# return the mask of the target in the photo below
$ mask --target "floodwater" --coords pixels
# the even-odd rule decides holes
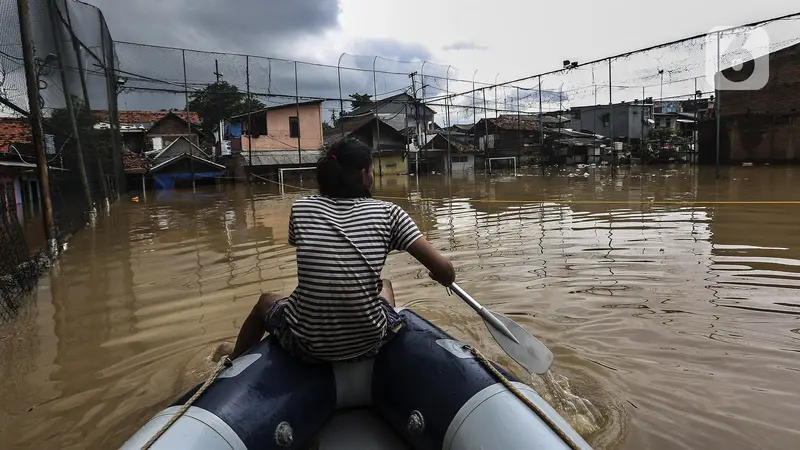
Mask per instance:
[[[783,449],[800,447],[800,204],[762,203],[800,200],[800,169],[769,167],[732,168],[716,179],[713,169],[678,167],[621,170],[614,178],[607,169],[540,172],[517,177],[470,175],[448,181],[441,176],[385,178],[375,191],[406,208],[433,244],[454,261],[460,284],[486,306],[513,317],[552,349],[556,359],[550,375],[525,378],[556,406],[596,449]],[[287,245],[287,221],[291,202],[302,194],[289,188],[283,197],[273,185],[213,187],[149,196],[136,203],[127,198],[96,225],[75,235],[58,266],[45,276],[18,320],[0,328],[0,447],[19,449],[116,448],[155,413],[210,372],[214,363],[209,358],[220,343],[231,342],[260,291],[290,292],[295,281],[294,250]],[[391,255],[384,274],[393,280],[398,302],[417,311],[458,338],[477,345],[498,362],[511,366],[472,311],[455,297],[448,297],[407,254]]]

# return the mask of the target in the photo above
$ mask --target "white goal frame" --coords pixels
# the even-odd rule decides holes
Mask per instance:
[[[284,171],[294,171],[311,170],[315,170],[318,168],[315,166],[311,166],[309,167],[298,167],[282,168],[278,170],[280,191],[281,195],[285,194],[284,189]]]
[[[493,158],[488,158],[487,161],[487,168],[489,173],[491,174],[491,162],[495,160],[512,160],[513,166],[514,175],[516,178],[517,174],[517,158],[515,157],[495,157]]]

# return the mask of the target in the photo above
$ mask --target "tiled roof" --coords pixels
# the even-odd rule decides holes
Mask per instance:
[[[26,119],[8,118],[0,118],[0,152],[7,152],[9,144],[30,144],[32,139],[28,122]]]
[[[125,151],[123,154],[123,163],[125,172],[131,174],[141,174],[146,173],[150,169],[151,163],[147,157],[138,155],[130,151]]]
[[[157,122],[171,112],[179,117],[183,120],[186,120],[186,112],[177,110],[173,111],[157,111],[135,110],[118,110],[119,122],[122,124],[151,124]],[[92,113],[101,120],[108,121],[108,110],[96,110]],[[191,121],[196,124],[200,123],[200,118],[196,112],[190,112]]]

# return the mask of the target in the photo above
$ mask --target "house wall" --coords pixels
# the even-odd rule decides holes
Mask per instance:
[[[465,172],[474,171],[475,167],[475,159],[474,154],[464,153],[457,154],[451,154],[451,164],[453,173]]]
[[[417,121],[414,116],[414,108],[412,104],[404,103],[402,99],[398,99],[396,103],[390,103],[382,105],[378,108],[378,117],[397,130],[405,129],[406,125],[406,119],[407,117],[409,127],[416,127]],[[430,121],[434,121],[435,117],[435,112],[431,110],[427,110],[420,105],[418,114],[419,118],[419,123],[424,123],[425,120]],[[409,96],[408,101],[413,101]]]
[[[149,147],[152,147],[152,137],[161,137],[163,142],[162,147],[163,149],[179,137],[188,135],[188,127],[187,123],[175,117],[167,117],[152,127],[145,135]],[[194,144],[199,146],[199,133],[193,128],[191,135],[191,140]]]
[[[402,157],[403,156],[401,152],[394,152],[390,153],[381,153],[380,160],[375,155],[374,159],[376,174],[389,175],[397,175],[408,172],[407,165],[407,160]],[[376,170],[380,168],[380,171]]]
[[[298,143],[296,138],[290,137],[289,117],[298,116],[295,106],[267,111],[266,115],[268,135],[252,138],[252,147],[253,151],[288,150],[297,150]],[[318,150],[322,148],[323,139],[321,103],[311,105],[300,105],[299,110],[300,144],[301,150]],[[249,149],[248,136],[242,136],[241,143],[241,149]]]
[[[646,139],[650,128],[642,123],[642,111],[643,107],[640,105],[627,105],[613,105],[612,113],[613,115],[613,131],[614,137],[621,138],[640,138],[643,133]],[[603,117],[610,112],[608,104],[594,107],[579,108],[581,118],[572,120],[572,127],[578,131],[584,130],[605,136],[611,136],[611,120],[607,127],[603,121]],[[651,116],[652,106],[644,106],[645,119]]]

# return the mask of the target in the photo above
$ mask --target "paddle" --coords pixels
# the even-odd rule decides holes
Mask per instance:
[[[503,315],[487,310],[454,282],[448,288],[454,292],[478,313],[482,317],[493,337],[503,350],[517,363],[531,373],[543,374],[547,372],[553,361],[553,354],[545,345],[511,319]]]

